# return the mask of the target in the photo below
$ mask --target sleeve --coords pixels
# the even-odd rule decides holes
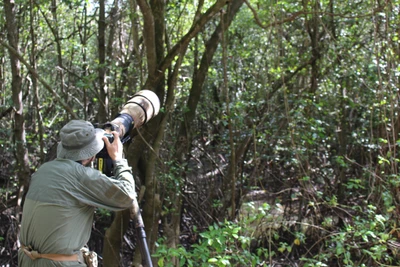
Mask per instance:
[[[135,184],[131,169],[128,165],[126,159],[122,159],[114,162],[114,169],[115,177],[108,177],[100,172],[98,170],[82,166],[81,170],[82,172],[81,192],[83,193],[79,202],[92,206],[117,211],[126,209],[131,207],[134,199],[136,197]]]
[[[134,185],[134,179],[133,179],[131,167],[128,166],[127,161],[126,159],[120,159],[122,160],[113,161],[114,167],[115,179],[120,180],[124,180],[129,182]]]

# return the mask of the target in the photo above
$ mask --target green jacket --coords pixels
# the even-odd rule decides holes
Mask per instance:
[[[29,246],[43,254],[76,254],[89,241],[94,213],[96,207],[117,211],[126,209],[131,207],[133,199],[136,197],[134,180],[131,171],[125,159],[114,162],[114,169],[115,177],[108,177],[97,170],[66,159],[56,159],[43,165],[33,174],[23,208],[20,236],[20,241],[24,246]],[[32,260],[20,250],[18,260],[20,267],[74,266],[85,266],[85,263],[73,262],[56,262],[46,259],[40,259]]]

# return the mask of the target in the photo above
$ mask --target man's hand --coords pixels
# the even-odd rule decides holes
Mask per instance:
[[[116,131],[112,131],[111,134],[113,134],[114,138],[114,140],[111,144],[108,139],[108,138],[104,136],[103,138],[102,138],[105,144],[108,154],[113,161],[119,160],[123,158],[122,156],[123,154],[123,146],[121,141],[119,137],[119,135]]]

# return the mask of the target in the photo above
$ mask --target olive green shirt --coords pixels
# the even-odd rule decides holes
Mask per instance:
[[[33,175],[23,208],[20,236],[20,243],[26,246],[30,246],[41,254],[76,254],[89,241],[95,207],[103,208],[115,211],[126,209],[131,207],[133,200],[136,196],[134,182],[131,170],[125,159],[114,162],[114,169],[115,177],[108,177],[97,170],[66,159],[57,159],[42,165]],[[56,266],[86,266],[82,262],[57,262],[46,259],[38,259],[32,260],[20,250],[19,255],[19,267],[35,266],[39,267]]]

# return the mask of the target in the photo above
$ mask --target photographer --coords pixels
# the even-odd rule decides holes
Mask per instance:
[[[61,129],[60,134],[61,141],[58,146],[56,159],[42,165],[32,176],[29,189],[24,203],[20,237],[21,246],[18,261],[20,267],[35,266],[45,267],[50,266],[85,266],[81,251],[90,238],[94,212],[96,207],[117,211],[130,208],[136,196],[134,180],[130,168],[122,155],[122,144],[117,132],[112,132],[114,140],[111,144],[104,134],[104,130],[93,127],[91,123],[81,120],[72,120]],[[89,167],[91,163],[103,148],[104,144],[113,162],[114,168],[114,177],[108,177],[97,170]]]

